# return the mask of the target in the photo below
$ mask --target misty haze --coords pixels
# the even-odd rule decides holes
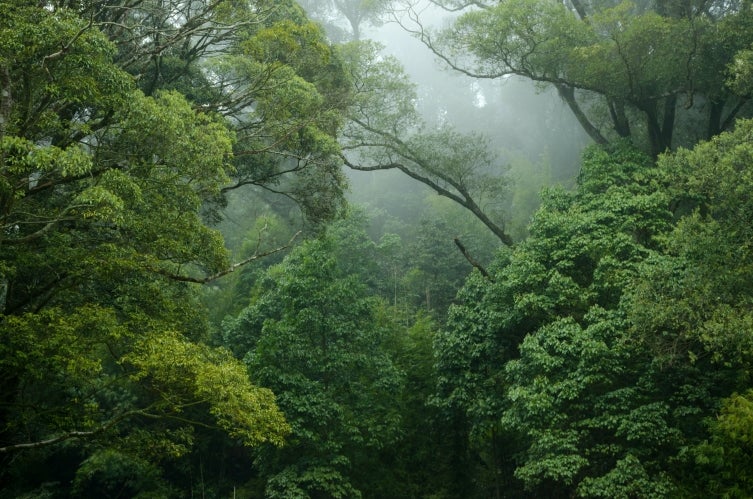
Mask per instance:
[[[753,498],[753,81],[753,5],[750,1],[400,0],[0,0],[0,498],[458,498]]]

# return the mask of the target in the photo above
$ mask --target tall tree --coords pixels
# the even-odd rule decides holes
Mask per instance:
[[[452,200],[470,212],[493,232],[503,244],[511,245],[513,241],[505,229],[504,218],[494,208],[505,195],[505,166],[500,164],[492,153],[487,139],[482,134],[462,134],[448,126],[433,128],[427,127],[417,111],[415,90],[396,59],[379,56],[377,45],[368,43],[347,46],[343,51],[353,77],[354,97],[348,109],[348,120],[342,133],[343,160],[348,167],[362,171],[397,170],[428,186],[438,194]]]
[[[647,263],[634,287],[630,290],[626,304],[632,324],[632,336],[650,349],[655,358],[664,366],[687,364],[699,366],[709,373],[731,372],[727,383],[717,382],[711,391],[715,412],[707,415],[708,433],[694,440],[693,461],[679,480],[681,494],[688,497],[725,496],[744,497],[752,493],[749,473],[735,471],[750,464],[751,441],[746,427],[750,422],[750,379],[747,374],[753,361],[753,338],[751,334],[751,255],[749,250],[753,234],[748,220],[753,209],[747,195],[753,181],[751,170],[753,122],[742,119],[732,132],[722,134],[689,150],[661,158],[660,163],[672,183],[677,203],[687,214],[665,241],[665,253]]]
[[[593,307],[613,308],[617,304],[623,285],[637,263],[644,258],[656,235],[668,230],[671,221],[665,194],[657,189],[660,176],[651,168],[649,158],[637,153],[623,150],[612,155],[594,150],[585,157],[580,190],[573,195],[559,189],[548,192],[530,228],[530,237],[511,252],[503,252],[490,270],[491,281],[476,273],[458,295],[459,304],[451,308],[447,330],[437,337],[439,400],[448,411],[459,411],[469,426],[468,438],[474,451],[485,459],[477,473],[487,477],[480,492],[481,496],[497,496],[509,488],[511,495],[522,494],[523,486],[533,484],[517,481],[512,473],[529,456],[547,458],[536,451],[520,452],[529,437],[532,443],[544,441],[528,435],[525,425],[502,425],[503,417],[510,412],[525,410],[516,402],[504,367],[519,356],[518,344],[525,345],[527,336],[538,338],[541,329],[563,317],[571,317],[580,324]],[[522,382],[537,383],[545,373],[531,371],[521,377]],[[550,495],[561,482],[554,486],[535,489],[537,494]],[[541,390],[552,390],[557,387],[543,384]],[[548,421],[541,423],[543,430],[550,427]],[[564,363],[551,364],[565,370]]]
[[[198,110],[221,114],[235,131],[233,184],[223,186],[223,192],[248,186],[281,196],[298,204],[305,216],[314,221],[324,220],[339,209],[344,182],[340,173],[335,136],[341,123],[340,113],[348,94],[345,73],[327,43],[321,30],[307,19],[302,9],[293,1],[273,2],[262,0],[246,3],[172,0],[158,2],[150,0],[133,4],[126,1],[113,3],[83,2],[75,5],[76,11],[116,44],[115,63],[134,77],[140,89],[149,95],[161,89],[177,90],[188,98]]]
[[[135,483],[132,476],[142,474],[146,479],[128,491],[169,495],[169,488],[190,488],[191,471],[167,486],[166,463],[191,453],[195,429],[226,433],[245,445],[281,444],[289,430],[270,390],[251,385],[243,366],[225,351],[206,347],[207,325],[193,283],[208,282],[233,270],[219,233],[205,224],[207,209],[228,188],[241,183],[252,167],[259,173],[276,155],[289,158],[270,166],[291,172],[290,189],[310,197],[310,212],[326,219],[336,211],[341,183],[334,139],[338,115],[325,94],[337,87],[337,70],[320,34],[293,4],[217,2],[0,2],[0,266],[0,368],[3,380],[0,435],[1,479],[13,494],[44,493],[45,483],[72,484],[80,494]],[[240,143],[249,155],[268,158],[249,165],[234,165]],[[270,170],[255,177],[256,184],[272,187],[284,173]],[[43,471],[33,476],[23,472],[29,465]],[[252,261],[267,252],[261,248],[245,260]],[[221,55],[232,60],[230,65],[221,67]],[[243,64],[254,69],[241,78]]]
[[[739,51],[750,48],[752,14],[749,2],[725,2],[589,3],[576,0],[565,2],[546,0],[515,0],[500,2],[445,2],[451,8],[474,7],[455,21],[451,28],[435,33],[423,26],[413,10],[405,25],[453,69],[478,78],[496,78],[515,75],[555,87],[586,131],[596,143],[604,144],[618,137],[628,137],[654,156],[678,145],[692,145],[700,138],[708,138],[730,127],[738,115],[749,112],[750,91],[735,93],[725,84],[728,65],[734,62]]]
[[[332,234],[302,244],[280,264],[271,268],[261,284],[262,290],[252,304],[234,321],[228,324],[225,333],[227,344],[248,363],[254,381],[280,394],[278,402],[293,428],[289,444],[285,449],[263,449],[256,460],[265,483],[264,490],[267,497],[321,496],[326,497],[358,497],[376,493],[377,487],[389,486],[372,481],[381,470],[380,451],[396,441],[400,413],[392,402],[401,392],[402,377],[390,358],[386,347],[392,333],[390,324],[378,320],[379,301],[371,297],[363,283],[364,250],[373,245],[363,233],[345,225],[334,229]]]
[[[748,478],[732,479],[729,471],[746,465],[747,442],[736,433],[746,423],[751,355],[748,278],[750,231],[746,222],[748,204],[750,121],[740,121],[737,128],[695,148],[660,157],[657,167],[648,156],[627,149],[587,151],[576,192],[549,191],[530,228],[531,236],[492,267],[492,282],[478,277],[469,280],[451,314],[447,332],[437,338],[440,401],[445,408],[461,411],[470,427],[469,441],[493,472],[482,495],[524,495],[554,497],[647,497],[704,496],[726,493],[747,495]],[[728,464],[723,464],[721,445],[730,445]]]

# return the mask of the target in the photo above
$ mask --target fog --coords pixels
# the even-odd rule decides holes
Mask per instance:
[[[532,83],[517,77],[494,79],[475,79],[450,69],[419,40],[393,19],[378,26],[364,26],[361,38],[375,40],[384,46],[383,55],[397,57],[412,81],[417,85],[418,107],[428,126],[450,125],[462,132],[479,132],[487,136],[498,163],[499,174],[508,177],[510,185],[506,208],[508,223],[520,237],[530,216],[538,205],[538,192],[545,186],[556,184],[571,186],[576,177],[581,151],[590,141],[565,104],[552,88],[538,88]],[[411,212],[415,218],[420,215],[422,195],[433,195],[427,187],[397,171],[361,172],[349,170],[350,191],[349,198],[354,204],[366,204],[382,214],[386,212],[403,220]],[[422,24],[436,28],[446,26],[454,15],[435,6],[425,5],[418,10]],[[411,20],[403,15],[400,19],[407,27]]]

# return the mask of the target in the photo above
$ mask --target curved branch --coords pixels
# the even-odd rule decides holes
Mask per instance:
[[[459,191],[462,197],[446,189],[430,178],[411,169],[402,163],[396,162],[381,165],[367,166],[363,166],[355,164],[343,156],[342,158],[345,165],[352,169],[362,171],[371,171],[397,169],[401,171],[410,177],[428,186],[438,194],[448,198],[470,211],[506,246],[513,246],[514,243],[510,235],[506,233],[503,227],[493,222],[475,202],[467,191],[461,186],[460,188],[449,180],[442,178]]]
[[[394,161],[384,164],[370,166],[356,165],[343,154],[340,154],[344,164],[353,170],[369,171],[397,169],[414,179],[428,186],[438,194],[448,198],[470,211],[499,238],[503,244],[510,246],[514,244],[510,235],[505,232],[504,228],[492,221],[474,200],[467,188],[459,181],[437,170],[420,157],[416,155],[406,143],[395,135],[379,130],[360,120],[351,118],[353,122],[367,131],[376,135],[385,140],[384,144],[378,145],[416,164],[419,168],[451,186],[457,193],[450,191],[428,176],[420,173],[398,161]],[[363,145],[363,143],[346,147],[349,149],[356,149]]]
[[[481,1],[477,0],[467,0],[466,2],[458,4],[454,6],[450,6],[439,0],[429,0],[430,3],[448,12],[459,12],[471,8],[477,8],[485,10],[488,10],[492,8],[492,6]]]
[[[0,447],[0,453],[4,453],[27,449],[32,449],[46,446],[72,439],[92,436],[102,431],[102,429],[96,429],[98,430],[86,431],[73,431],[59,436],[44,440],[33,442],[9,445],[10,446]]]
[[[101,426],[93,430],[85,431],[72,431],[50,438],[33,442],[29,442],[9,445],[0,447],[0,453],[6,453],[28,449],[33,449],[51,445],[68,440],[82,438],[90,437],[106,431],[122,421],[134,415],[142,415],[144,411],[138,410],[128,411],[120,415],[115,417]]]

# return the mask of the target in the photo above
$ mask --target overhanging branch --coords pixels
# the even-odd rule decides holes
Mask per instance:
[[[468,210],[499,238],[502,243],[507,246],[513,246],[514,242],[511,236],[505,232],[503,227],[493,222],[476,203],[467,191],[455,183],[451,183],[458,191],[461,195],[456,194],[444,188],[432,179],[413,170],[402,163],[394,162],[389,164],[370,166],[362,166],[355,164],[343,156],[343,161],[345,165],[352,169],[362,171],[371,171],[397,169],[401,171],[410,177],[428,186],[438,194],[452,200]]]

